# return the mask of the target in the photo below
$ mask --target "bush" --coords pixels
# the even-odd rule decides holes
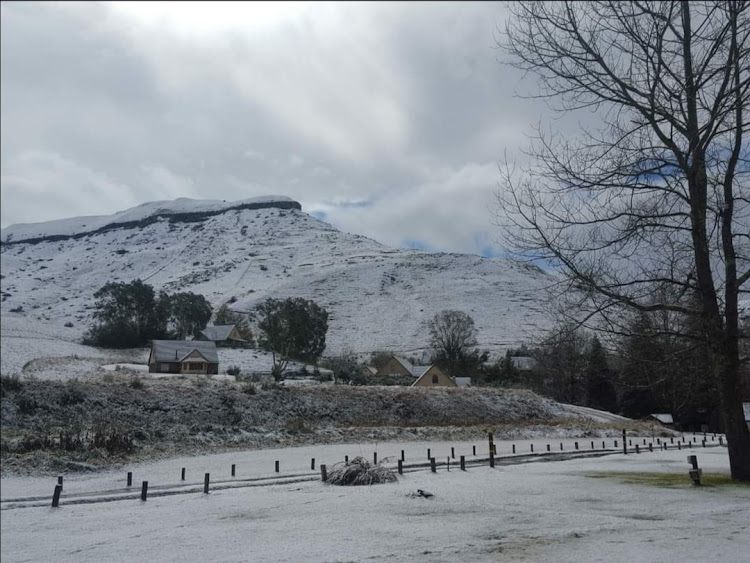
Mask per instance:
[[[243,387],[242,391],[247,395],[255,395],[257,391],[255,387],[252,383],[248,383]]]
[[[144,388],[146,386],[145,385],[141,379],[141,378],[136,376],[130,381],[129,385],[131,388],[139,390]]]
[[[3,396],[8,392],[22,391],[23,385],[19,374],[12,374],[10,375],[4,375],[0,376],[0,391]]]
[[[226,371],[228,375],[239,376],[241,372],[241,370],[239,366],[234,365],[229,367]]]
[[[74,380],[72,380],[67,383],[66,387],[62,392],[58,399],[59,404],[62,406],[72,406],[84,402],[86,397],[84,391],[79,388],[78,383]]]
[[[397,476],[389,469],[380,465],[372,465],[362,457],[356,457],[347,464],[341,463],[336,464],[329,473],[327,482],[328,484],[344,486],[355,486],[379,484],[384,483],[397,482]]]

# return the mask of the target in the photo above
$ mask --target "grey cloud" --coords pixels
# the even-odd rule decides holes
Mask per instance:
[[[281,192],[300,201],[306,209],[323,213],[335,226],[397,245],[406,240],[418,240],[438,249],[475,252],[494,234],[489,212],[497,179],[496,159],[524,144],[523,132],[545,109],[538,104],[511,98],[520,76],[498,64],[492,34],[502,20],[504,7],[497,3],[329,4],[267,29],[196,38],[134,23],[107,4],[11,4],[2,4],[2,88],[1,125],[2,224],[92,213],[110,213],[144,201],[182,196],[229,200]],[[48,154],[47,165],[36,167],[28,157],[34,154]]]

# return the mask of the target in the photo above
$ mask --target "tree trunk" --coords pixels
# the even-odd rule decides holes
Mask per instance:
[[[722,415],[727,441],[731,475],[734,480],[750,481],[750,432],[745,421],[744,413],[739,393],[740,389],[739,374],[737,368],[730,365],[720,368],[718,383],[720,394]]]

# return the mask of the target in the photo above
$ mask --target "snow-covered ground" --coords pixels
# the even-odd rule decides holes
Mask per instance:
[[[123,488],[125,472],[66,479],[62,507],[8,508],[11,497],[42,495],[49,501],[55,480],[15,477],[2,480],[2,561],[7,562],[48,560],[63,561],[352,561],[375,560],[410,561],[707,561],[745,562],[750,549],[750,489],[741,486],[697,487],[688,484],[686,454],[695,453],[704,471],[728,473],[727,449],[718,447],[676,450],[543,463],[469,467],[466,472],[440,467],[436,475],[424,470],[406,473],[398,483],[368,487],[335,487],[321,483],[310,469],[310,457],[329,466],[347,454],[396,458],[404,448],[407,461],[425,457],[429,446],[438,458],[448,456],[452,445],[458,455],[470,453],[472,443],[392,443],[292,448],[176,459],[133,467],[136,493],[141,480],[148,479],[150,491],[162,485],[179,485],[180,467],[186,467],[188,484],[200,485],[204,471],[211,471],[212,482],[230,481],[230,463],[237,463],[236,482],[251,477],[273,477],[273,462],[280,459],[282,476],[305,475],[313,480],[213,490],[208,496],[198,491],[149,498],[145,503],[133,498],[108,502],[65,504],[77,492]],[[669,488],[627,483],[608,473],[673,473],[683,476],[685,484]],[[431,500],[410,495],[419,488],[435,494]],[[497,444],[501,454],[509,451],[510,443]]]
[[[146,204],[110,217],[81,218],[31,225],[11,226],[2,230],[2,282],[3,348],[15,348],[17,343],[7,338],[7,328],[23,330],[25,325],[47,324],[58,338],[77,342],[92,322],[93,293],[109,281],[129,281],[139,278],[161,291],[190,291],[205,295],[215,308],[227,302],[236,311],[250,311],[265,298],[301,297],[314,300],[329,311],[328,355],[348,350],[359,353],[385,349],[416,355],[427,347],[429,334],[424,322],[445,308],[462,310],[474,317],[480,345],[501,354],[506,347],[519,345],[550,324],[543,303],[543,289],[554,280],[533,266],[480,256],[394,249],[358,235],[344,233],[296,209],[230,209],[232,202],[182,200]],[[149,225],[83,235],[91,229],[114,221],[137,220],[156,215],[160,218]],[[170,222],[164,214],[219,210],[226,211],[195,222]],[[81,234],[79,238],[18,244],[24,236]],[[16,326],[5,324],[6,315]]]

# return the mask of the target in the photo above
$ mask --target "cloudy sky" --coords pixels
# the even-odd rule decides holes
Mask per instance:
[[[1,7],[1,226],[81,215],[109,214],[148,201],[181,197],[233,200],[275,194],[291,196],[309,212],[345,231],[362,234],[391,245],[492,255],[499,251],[492,214],[499,175],[497,165],[505,154],[518,159],[533,124],[550,116],[543,104],[514,96],[535,86],[499,61],[503,57],[494,40],[506,17],[501,3],[204,3],[12,3]]]

